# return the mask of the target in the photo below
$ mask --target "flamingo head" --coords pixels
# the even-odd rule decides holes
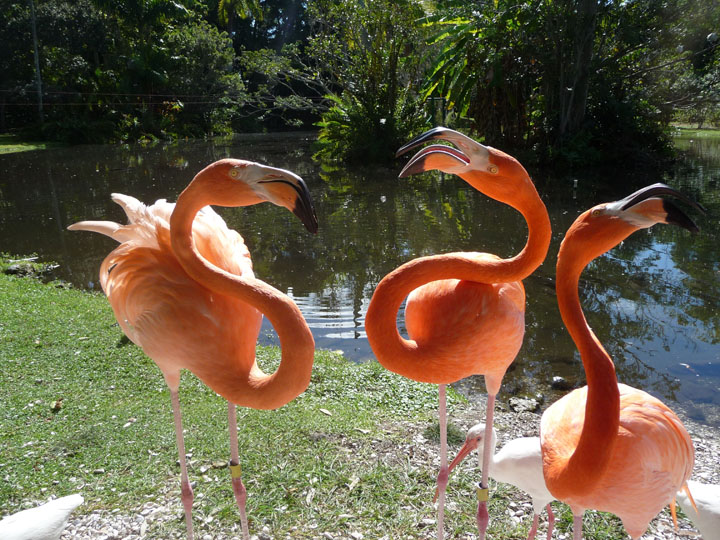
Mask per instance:
[[[677,206],[671,201],[659,196],[668,196],[675,197],[703,213],[706,209],[680,192],[664,184],[657,183],[641,189],[624,198],[617,201],[597,205],[580,215],[568,231],[565,238],[574,238],[573,246],[582,245],[582,255],[576,255],[588,262],[613,248],[633,232],[660,223],[676,225],[696,233],[699,229],[696,224]],[[564,240],[563,244],[571,244]]]
[[[508,201],[517,198],[523,187],[535,190],[531,180],[523,166],[513,157],[497,149],[483,145],[463,134],[445,127],[436,127],[416,137],[403,146],[396,153],[396,157],[431,140],[441,140],[449,142],[452,146],[441,144],[433,144],[419,150],[408,162],[399,174],[400,178],[430,170],[440,170],[447,173],[458,175],[475,188],[492,198],[501,201]]]
[[[243,160],[233,159],[222,159],[211,164],[197,174],[188,189],[200,197],[204,205],[234,206],[247,206],[267,201],[286,208],[298,217],[310,232],[316,233],[318,229],[318,221],[310,193],[303,179],[290,171]]]
[[[468,430],[465,441],[463,445],[456,456],[448,466],[448,474],[466,457],[476,449],[480,447],[480,458],[482,461],[482,450],[484,442],[485,432],[485,423],[480,423],[473,426]],[[492,433],[491,448],[494,453],[497,437],[496,431],[493,427],[491,433]],[[437,487],[433,500],[434,503],[438,496],[438,490]]]

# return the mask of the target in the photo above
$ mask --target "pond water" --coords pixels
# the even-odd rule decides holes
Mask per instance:
[[[174,201],[198,169],[221,157],[239,157],[291,169],[306,179],[316,205],[321,231],[311,236],[291,213],[272,205],[218,210],[231,227],[241,232],[252,253],[256,275],[293,297],[307,319],[319,347],[342,351],[348,359],[360,362],[374,359],[363,329],[364,314],[375,286],[388,271],[417,256],[456,251],[486,251],[506,258],[518,252],[526,241],[524,220],[515,211],[481,195],[456,177],[434,173],[398,180],[401,159],[393,168],[325,168],[312,161],[311,134],[281,134],[245,136],[212,142],[184,142],[146,147],[140,145],[82,146],[0,156],[0,250],[14,254],[37,253],[41,259],[60,263],[55,276],[81,287],[96,287],[99,263],[116,244],[102,235],[65,231],[68,224],[85,219],[108,219],[124,222],[123,212],[109,200],[112,192],[128,193],[147,203],[163,198]],[[550,388],[553,376],[562,376],[575,386],[583,383],[582,367],[575,348],[560,319],[554,293],[555,255],[565,231],[580,212],[599,202],[616,200],[649,183],[662,180],[684,191],[708,209],[706,217],[689,210],[703,230],[697,236],[675,227],[659,226],[637,233],[588,267],[581,282],[581,299],[590,324],[616,362],[619,380],[657,395],[698,421],[720,426],[720,226],[720,138],[677,138],[677,145],[686,153],[669,172],[648,181],[620,177],[620,173],[553,179],[535,175],[535,182],[549,209],[554,237],[545,263],[525,281],[528,300],[525,345],[506,377],[499,400],[515,395],[544,395],[545,406],[560,395]],[[471,395],[485,390],[481,377],[464,380],[456,388]],[[263,343],[277,342],[272,329],[266,322],[260,335]]]

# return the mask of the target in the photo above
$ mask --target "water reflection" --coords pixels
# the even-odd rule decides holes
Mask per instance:
[[[224,141],[179,143],[145,148],[138,146],[88,146],[0,156],[0,237],[3,251],[21,254],[36,252],[44,259],[60,262],[59,277],[85,287],[96,282],[100,261],[116,244],[100,235],[65,232],[68,223],[93,218],[124,220],[121,210],[109,201],[111,192],[127,193],[149,203],[159,198],[174,200],[195,172],[211,161],[224,157],[241,157],[291,169],[306,179],[316,203],[321,232],[310,236],[292,214],[267,204],[243,209],[218,209],[230,226],[241,231],[253,255],[256,274],[293,297],[309,322],[319,347],[341,350],[356,362],[373,359],[363,328],[364,314],[376,283],[388,272],[413,257],[452,251],[487,251],[507,258],[524,246],[526,230],[522,217],[511,209],[481,196],[455,177],[432,174],[399,180],[396,168],[324,169],[312,162],[309,135],[259,135]],[[717,219],[720,214],[720,139],[680,140],[679,145],[690,153],[663,180],[687,192],[710,210],[700,221],[702,233],[693,237],[678,228],[660,227],[636,234],[605,256],[593,262],[583,275],[581,297],[590,323],[616,362],[620,379],[665,399],[679,402],[694,417],[717,425],[720,406],[720,275]],[[535,178],[538,189],[548,206],[554,233],[548,259],[527,281],[527,331],[524,347],[505,381],[501,398],[516,393],[544,393],[548,402],[555,398],[549,386],[554,375],[564,376],[574,384],[583,383],[578,354],[559,318],[554,293],[555,255],[564,232],[581,211],[598,202],[623,197],[636,187],[632,179],[609,183],[606,178],[585,176],[567,179]],[[469,379],[458,386],[469,391],[484,390],[480,380]],[[264,342],[276,341],[271,328],[265,325],[261,334]]]

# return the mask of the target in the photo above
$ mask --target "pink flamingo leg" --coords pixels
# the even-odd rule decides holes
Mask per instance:
[[[578,516],[578,515],[573,514],[573,540],[582,540],[582,524],[583,518],[582,514]]]
[[[240,472],[239,457],[236,408],[235,404],[228,402],[228,416],[230,436],[230,448],[231,452],[230,469],[231,473],[233,490],[240,514],[241,518],[241,524],[244,540],[249,540],[249,534],[247,517],[246,512],[246,504],[247,494],[246,489],[241,479]]]
[[[437,514],[437,525],[438,523],[437,536],[438,540],[444,540],[444,512],[446,489],[448,481],[447,444],[447,425],[446,402],[446,384],[439,384],[439,419],[440,441],[440,460],[441,458],[440,470],[437,479],[437,486],[439,498]]]
[[[184,509],[187,533],[188,540],[193,540],[194,536],[193,532],[192,517],[193,491],[188,478],[182,423],[182,418],[180,408],[178,390],[170,389],[176,436],[177,445],[179,454],[179,459],[181,470],[181,498]]]
[[[552,540],[552,533],[554,528],[555,518],[554,514],[551,507],[549,502],[546,506],[548,517],[548,525],[547,540]]]
[[[488,490],[489,467],[491,454],[492,450],[491,445],[491,437],[487,436],[484,438],[482,468],[482,473],[480,490]],[[487,509],[487,496],[479,498],[477,520],[479,535],[479,540],[484,540],[489,521],[489,517]],[[488,434],[492,432],[495,394],[488,394],[486,409],[485,433]]]
[[[532,525],[529,532],[527,539],[528,540],[534,540],[538,528],[539,520],[539,514],[535,513],[534,513]]]

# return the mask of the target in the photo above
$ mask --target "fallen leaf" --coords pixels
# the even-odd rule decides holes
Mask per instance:
[[[352,491],[356,486],[359,482],[359,478],[356,476],[354,474],[351,478],[351,481],[349,485],[348,486],[349,491]]]
[[[309,505],[310,505],[315,494],[315,489],[311,487],[307,494],[306,499],[306,504]]]

